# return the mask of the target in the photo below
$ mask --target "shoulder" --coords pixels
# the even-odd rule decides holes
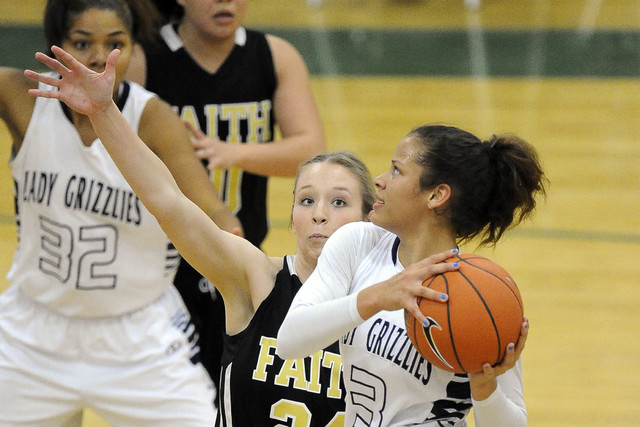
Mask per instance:
[[[349,223],[342,226],[331,235],[322,251],[321,256],[326,252],[328,255],[333,254],[340,256],[348,256],[352,258],[358,258],[367,253],[378,244],[378,242],[391,233],[384,229],[369,222],[362,221]]]
[[[306,65],[299,51],[289,42],[277,36],[269,34],[266,34],[266,39],[270,48],[273,58],[275,67],[278,74],[289,71],[306,70]]]
[[[386,230],[370,222],[364,221],[360,221],[358,222],[353,222],[345,224],[336,230],[330,239],[336,236],[336,239],[345,240],[353,240],[361,242],[367,241],[376,242],[383,236],[391,233]]]
[[[28,94],[28,90],[38,86],[37,82],[31,80],[24,76],[22,71],[14,68],[0,67],[0,117],[6,124],[9,128],[15,140],[21,139],[24,135],[33,111],[36,100],[34,97]]]
[[[1,108],[6,108],[16,101],[24,99],[35,99],[28,94],[28,89],[35,88],[38,86],[37,82],[31,80],[24,76],[23,71],[18,69],[6,67],[0,67],[0,102],[2,103]]]
[[[284,268],[285,266],[286,257],[269,257],[269,259],[273,267],[279,271],[280,270]]]
[[[274,56],[278,57],[285,56],[289,56],[300,57],[300,54],[296,48],[288,41],[278,36],[270,34],[265,34],[264,36]]]

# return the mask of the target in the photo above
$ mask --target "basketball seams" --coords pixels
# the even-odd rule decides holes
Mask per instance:
[[[474,291],[476,295],[482,303],[489,318],[493,327],[493,332],[497,339],[497,345],[498,353],[497,357],[495,361],[492,365],[497,362],[500,358],[502,345],[501,342],[501,335],[499,330],[493,313],[483,294],[473,282],[461,269],[455,272],[459,274],[464,278],[466,282]],[[471,267],[477,267],[474,265],[466,262],[466,260],[462,261]],[[460,365],[465,372],[468,372],[461,363]],[[486,270],[480,269],[481,270],[486,272]]]
[[[511,283],[508,282],[502,277],[491,271],[478,265],[468,262],[468,260],[474,260],[487,261],[486,258],[479,257],[475,256],[477,257],[461,258],[459,260],[470,266],[478,269],[492,276],[500,281],[503,285],[507,287],[514,297],[519,306],[522,311],[523,309],[520,298],[514,289],[517,286],[511,277]]]
[[[500,361],[506,350],[501,349],[502,343],[510,341],[514,333],[512,325],[516,318],[522,316],[523,306],[519,290],[515,282],[501,266],[482,256],[471,254],[456,254],[444,262],[459,262],[461,266],[460,270],[437,274],[425,280],[423,286],[448,294],[450,299],[443,306],[440,302],[433,306],[428,298],[418,297],[416,301],[422,312],[434,316],[435,326],[441,322],[440,333],[430,338],[426,336],[431,327],[425,328],[412,316],[406,317],[409,337],[420,353],[433,365],[450,372],[465,373],[481,371],[481,364],[488,363],[494,364]],[[477,330],[471,335],[464,332],[469,330],[465,325]],[[467,306],[475,308],[464,315]],[[471,350],[477,346],[483,349],[479,352]],[[418,333],[417,329],[424,330],[422,334]],[[420,349],[424,346],[424,355]]]
[[[451,313],[450,304],[448,300],[446,303],[446,308],[448,328],[450,344],[452,348],[453,353],[457,363],[458,367],[463,370],[466,371],[460,359],[454,337],[453,327],[451,319]],[[448,296],[450,292],[449,281],[445,275],[441,275],[444,281],[445,285],[445,292]]]

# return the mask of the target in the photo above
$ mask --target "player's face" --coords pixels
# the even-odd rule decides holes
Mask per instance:
[[[114,11],[100,9],[89,9],[79,15],[70,27],[67,38],[63,40],[61,47],[72,55],[85,66],[96,72],[104,71],[109,53],[116,48],[121,50],[116,67],[116,81],[113,88],[117,88],[122,79],[130,60],[132,45],[130,32]]]
[[[374,223],[403,237],[403,232],[413,232],[415,226],[421,223],[427,209],[426,199],[429,193],[421,190],[419,182],[422,169],[416,162],[417,144],[410,138],[405,138],[398,145],[393,156],[390,168],[384,173],[373,180],[377,188],[376,199],[369,219]]]
[[[249,0],[178,0],[179,4],[183,6],[184,10],[184,16],[182,25],[192,25],[199,33],[218,39],[227,39],[234,36],[236,30],[243,22],[246,12]]]
[[[306,257],[315,264],[326,241],[333,232],[346,223],[363,220],[362,208],[363,202],[360,183],[355,175],[345,167],[329,163],[316,163],[308,166],[302,171],[298,179],[294,194],[294,202],[292,212],[292,229],[295,234],[298,248],[297,255]]]

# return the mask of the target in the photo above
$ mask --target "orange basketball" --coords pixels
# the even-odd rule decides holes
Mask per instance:
[[[523,305],[520,293],[513,279],[502,267],[483,257],[472,254],[459,254],[447,260],[447,262],[460,262],[460,270],[437,275],[425,281],[423,285],[449,295],[447,303],[433,301],[418,297],[418,305],[430,322],[429,326],[425,327],[412,315],[405,310],[405,321],[407,332],[413,344],[423,357],[434,365],[448,371],[457,373],[480,372],[484,363],[494,365],[503,359],[508,344],[517,342],[523,320]]]

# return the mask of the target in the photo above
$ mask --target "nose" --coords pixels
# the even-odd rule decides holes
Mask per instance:
[[[312,217],[312,220],[314,224],[319,224],[326,223],[328,219],[325,204],[324,202],[320,202],[315,204],[315,206]]]
[[[384,173],[374,178],[374,184],[376,188],[380,189],[384,189],[386,186],[385,179],[386,173]]]
[[[109,54],[111,51],[104,46],[97,44],[92,47],[89,59],[89,68],[95,71],[95,70],[102,71],[106,66],[106,61]]]

